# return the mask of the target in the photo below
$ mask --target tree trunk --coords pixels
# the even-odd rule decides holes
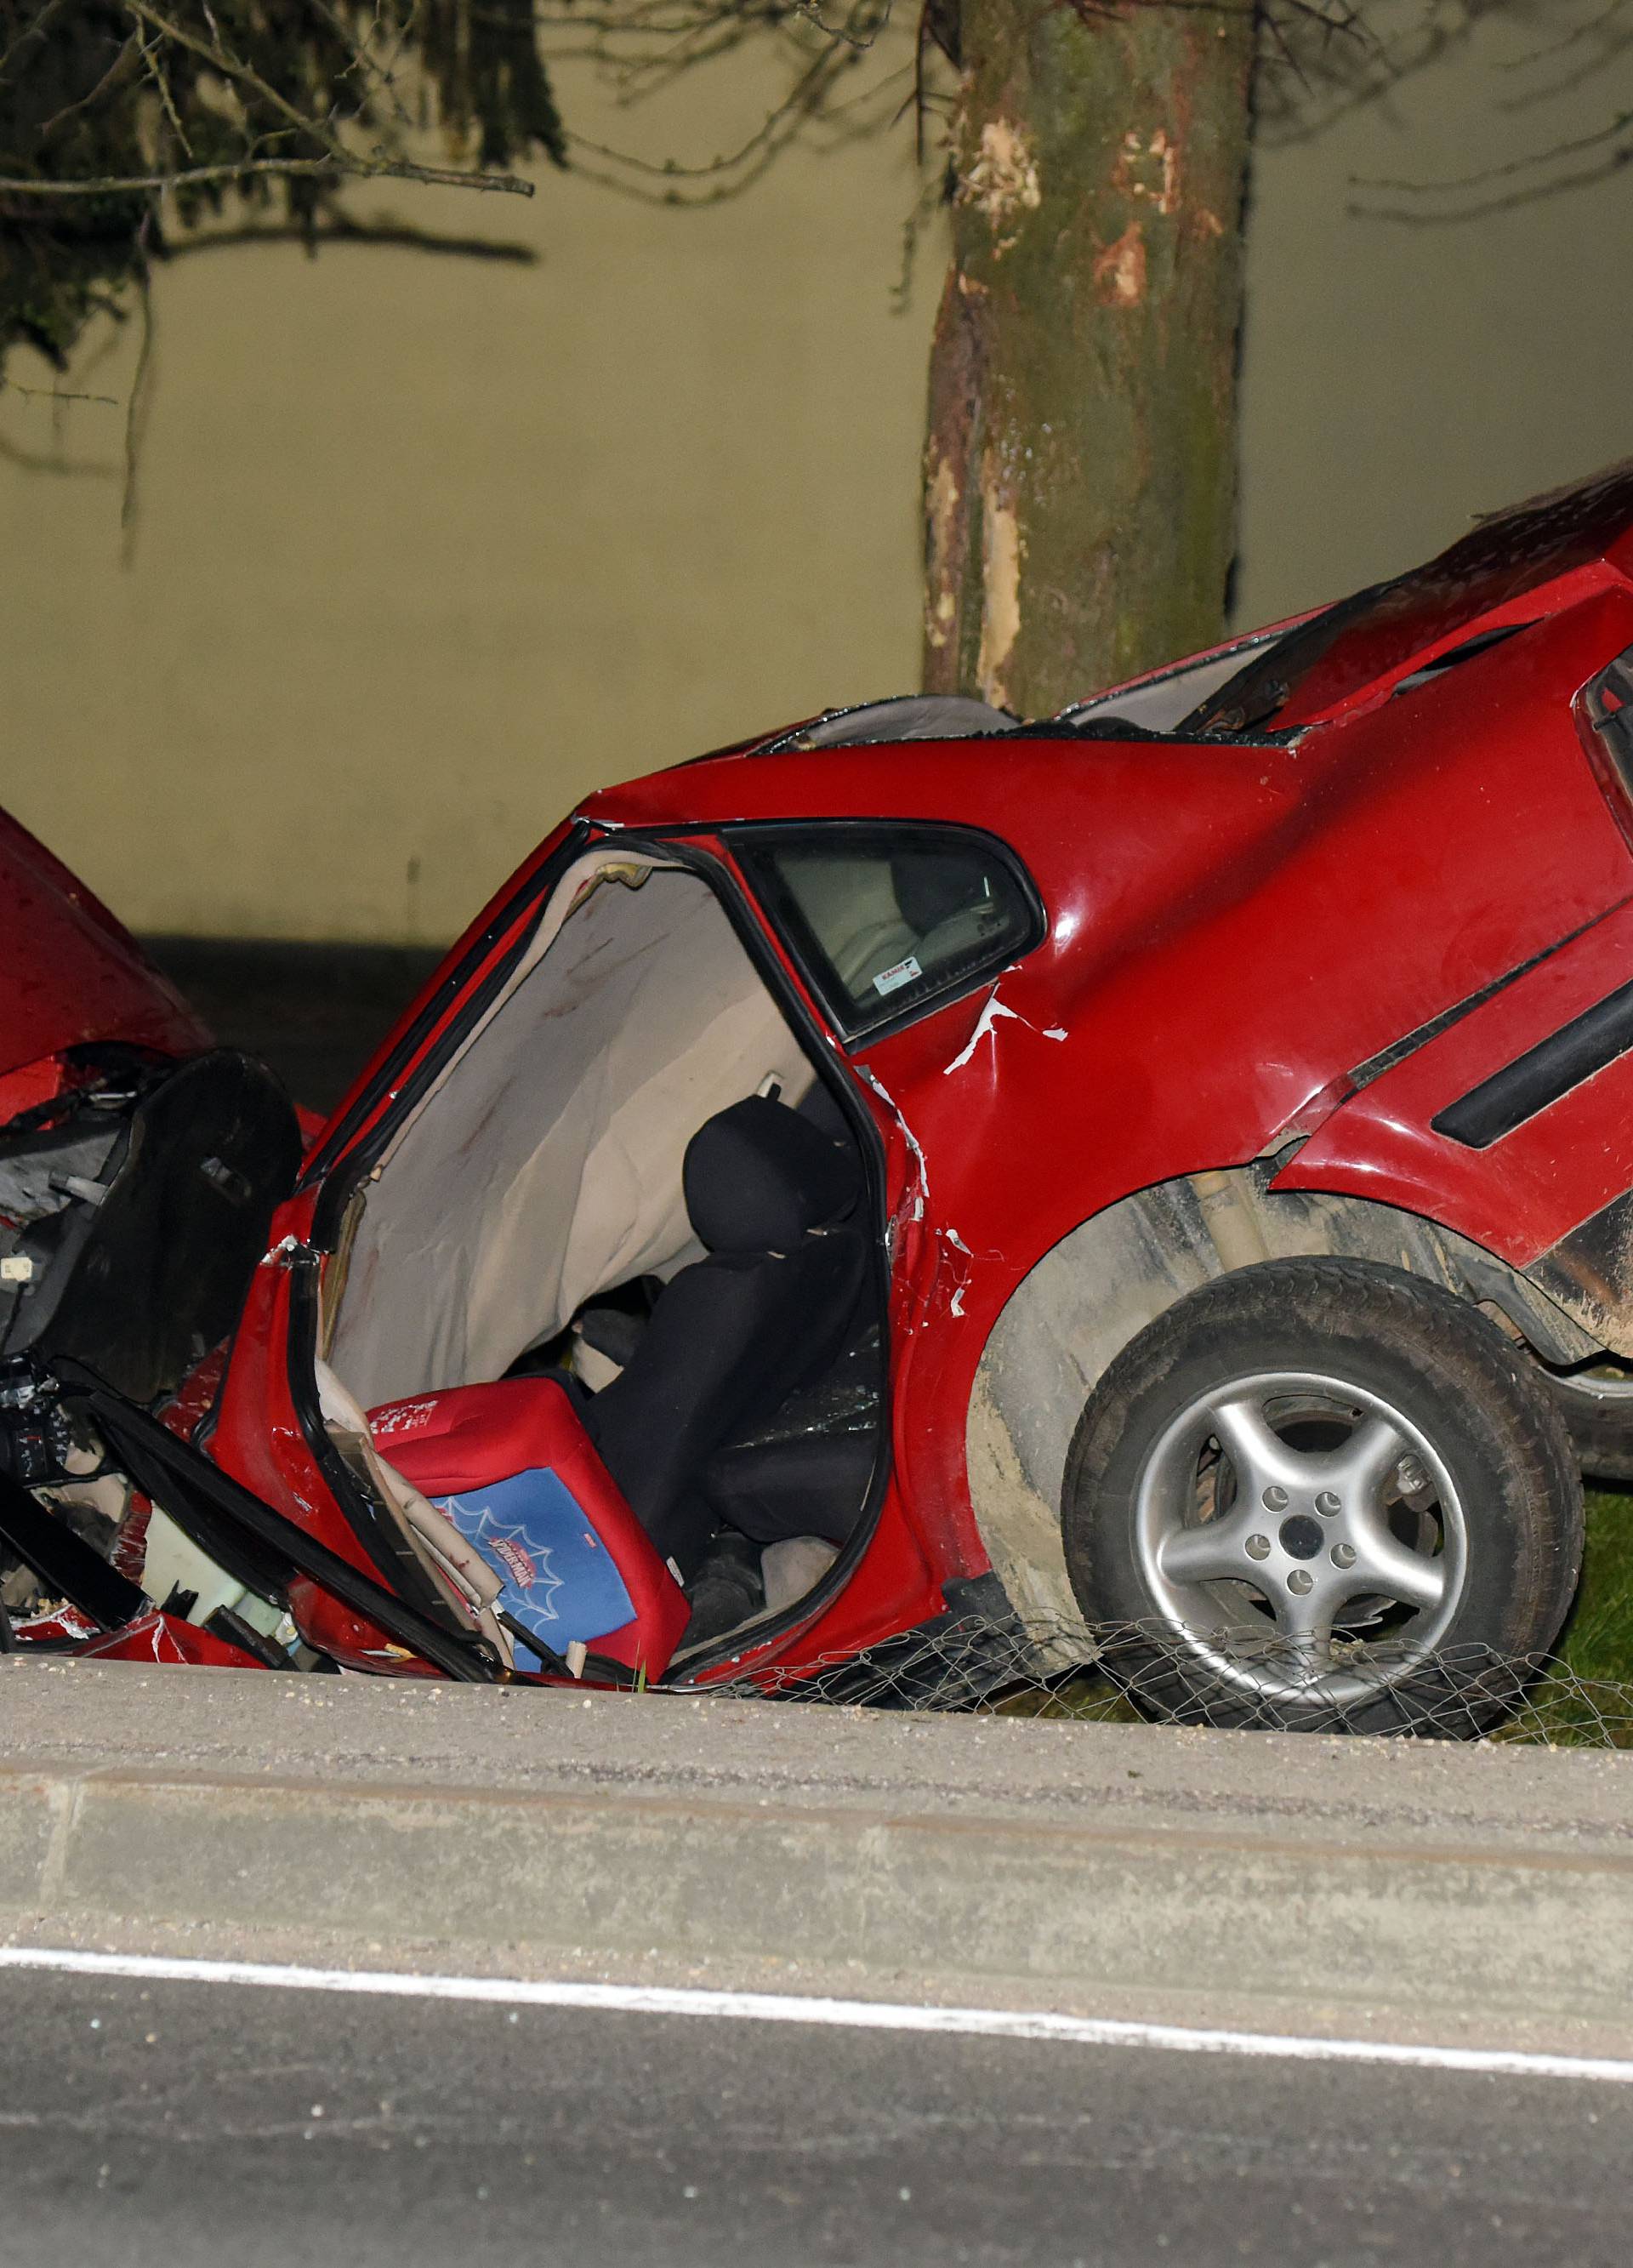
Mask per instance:
[[[1254,10],[1249,0],[963,0],[961,96],[953,135],[953,260],[932,347],[925,469],[927,690],[970,692],[1036,717],[1217,638],[1233,542],[1236,355],[1242,294],[1242,222],[1249,136]]]

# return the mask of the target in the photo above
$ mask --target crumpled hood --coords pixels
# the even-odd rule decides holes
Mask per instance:
[[[7,814],[0,812],[0,1075],[86,1042],[118,1040],[180,1056],[211,1045],[211,1034],[107,909],[48,850]]]

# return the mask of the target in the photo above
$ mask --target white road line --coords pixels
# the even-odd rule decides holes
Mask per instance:
[[[907,2004],[745,1992],[371,1970],[0,1946],[0,1969],[158,1981],[291,1989],[389,1997],[658,2015],[719,2018],[850,2029],[989,2037],[1310,2061],[1394,2066],[1449,2072],[1633,2083],[1633,2059],[1260,2033],[1026,2011]]]

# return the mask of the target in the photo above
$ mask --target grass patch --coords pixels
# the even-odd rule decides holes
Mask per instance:
[[[1580,1678],[1633,1683],[1633,1496],[1590,1489],[1586,1497],[1586,1546],[1581,1587],[1557,1649],[1563,1663]]]
[[[1523,1719],[1506,1737],[1574,1746],[1633,1748],[1633,1495],[1591,1489],[1586,1493],[1586,1537],[1582,1581],[1556,1648],[1559,1665],[1533,1688]]]
[[[1029,1687],[1004,1697],[994,1705],[994,1713],[1041,1719],[1139,1724],[1148,1720],[1126,1696],[1110,1679],[1086,1671],[1056,1685]]]

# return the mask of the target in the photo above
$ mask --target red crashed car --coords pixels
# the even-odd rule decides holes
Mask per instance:
[[[1633,1345],[1633,469],[1491,519],[1427,567],[1028,725],[972,703],[911,700],[830,715],[595,796],[544,843],[461,941],[327,1128],[307,1145],[270,1075],[208,1042],[112,923],[25,836],[7,836],[0,1268],[9,1475],[0,1484],[11,1643],[99,1655],[700,1687],[729,1676],[783,1682],[915,1633],[1000,1626],[1064,1662],[1107,1623],[1150,1631],[1157,1699],[1224,1721],[1391,1725],[1421,1670],[1546,1650],[1573,1597],[1583,1535],[1578,1462],[1629,1469]]]

